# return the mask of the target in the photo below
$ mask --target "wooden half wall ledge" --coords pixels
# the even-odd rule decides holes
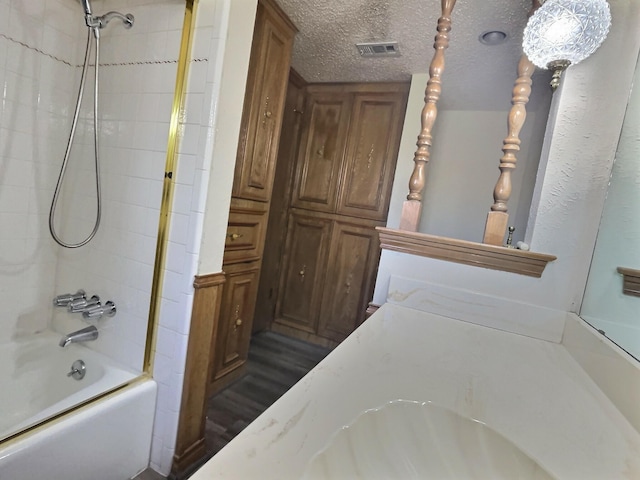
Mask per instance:
[[[540,278],[548,262],[554,261],[557,257],[550,255],[462,240],[449,238],[414,232],[391,229],[383,227],[376,227],[379,234],[381,247],[384,249],[463,264],[530,276]]]
[[[627,295],[635,296],[640,297],[640,270],[622,267],[617,268],[618,273],[623,274],[623,293]]]
[[[207,392],[212,334],[218,323],[225,276],[224,272],[196,276],[194,280],[194,295],[187,354],[176,444],[170,478],[179,480],[188,476],[194,466],[206,456],[205,439],[205,429]]]

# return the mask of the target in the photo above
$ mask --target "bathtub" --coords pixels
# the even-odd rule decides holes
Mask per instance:
[[[520,335],[387,303],[365,322],[315,368],[190,478],[197,480],[238,478],[247,479],[417,478],[536,479],[640,479],[640,435],[561,344]]]
[[[157,385],[151,380],[136,382],[98,400],[22,435],[5,440],[0,446],[0,478],[13,480],[43,478],[121,480],[130,478],[148,465],[149,454]],[[107,357],[80,344],[73,344],[63,348],[58,346],[61,335],[49,330],[0,347],[0,382],[4,384],[0,394],[0,436],[4,438],[59,414],[78,404],[133,381],[138,375],[118,365]],[[84,379],[77,380],[67,375],[74,361],[80,359],[85,362],[86,372]]]

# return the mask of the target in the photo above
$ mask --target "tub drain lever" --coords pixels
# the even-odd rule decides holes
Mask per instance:
[[[86,374],[86,366],[84,361],[79,359],[73,362],[71,369],[67,374],[68,377],[72,377],[76,380],[82,380]]]

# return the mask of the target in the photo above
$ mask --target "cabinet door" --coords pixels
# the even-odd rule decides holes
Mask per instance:
[[[343,340],[364,320],[366,309],[372,295],[380,250],[377,234],[373,226],[367,226],[355,225],[341,221],[336,221],[333,228],[329,257],[331,261],[329,265],[324,288],[318,335],[339,342]]]
[[[268,202],[271,192],[286,90],[294,31],[285,21],[260,2],[258,6],[247,84],[233,188],[233,196],[246,199]]]
[[[347,146],[338,200],[337,213],[382,221],[386,218],[398,151],[407,96],[402,92],[381,92],[379,93],[360,93],[356,94],[349,130]]]
[[[338,92],[333,93],[311,92],[308,98],[305,110],[300,148],[296,171],[296,175],[292,205],[299,208],[303,208],[326,212],[334,212],[335,208],[340,170],[345,146],[348,127],[351,98],[349,94]]]
[[[259,268],[254,262],[247,264],[237,264],[224,267],[226,278],[220,314],[220,322],[216,329],[214,360],[211,381],[213,383],[242,365],[247,359],[251,333],[251,326],[254,310]]]
[[[285,264],[280,286],[280,293],[276,308],[276,322],[284,324],[311,333],[316,333],[321,295],[321,291],[326,269],[327,253],[330,237],[331,220],[312,215],[294,211],[290,216]]]
[[[280,278],[287,233],[288,212],[290,203],[293,173],[295,166],[301,120],[300,112],[304,110],[304,94],[303,85],[296,73],[291,72],[283,116],[283,124],[272,194],[269,206],[268,226],[265,239],[256,307],[256,313],[254,317],[253,328],[254,333],[269,328],[275,317],[275,308],[278,295]]]

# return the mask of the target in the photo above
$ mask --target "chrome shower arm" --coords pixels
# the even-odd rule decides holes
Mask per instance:
[[[119,12],[115,11],[110,11],[103,15],[99,16],[95,16],[91,14],[85,14],[85,20],[87,27],[94,29],[96,31],[99,29],[105,28],[112,19],[117,18],[121,20],[125,28],[128,29],[132,27],[135,20],[133,14],[123,14]]]
[[[123,14],[119,12],[115,11],[110,11],[105,14],[101,16],[95,17],[98,23],[99,28],[104,28],[111,20],[115,18],[119,18],[123,23],[125,28],[131,28],[134,23],[134,18],[132,14]]]
[[[89,0],[80,0],[86,15],[89,16],[93,15],[92,14],[92,11],[91,6],[89,2]]]

